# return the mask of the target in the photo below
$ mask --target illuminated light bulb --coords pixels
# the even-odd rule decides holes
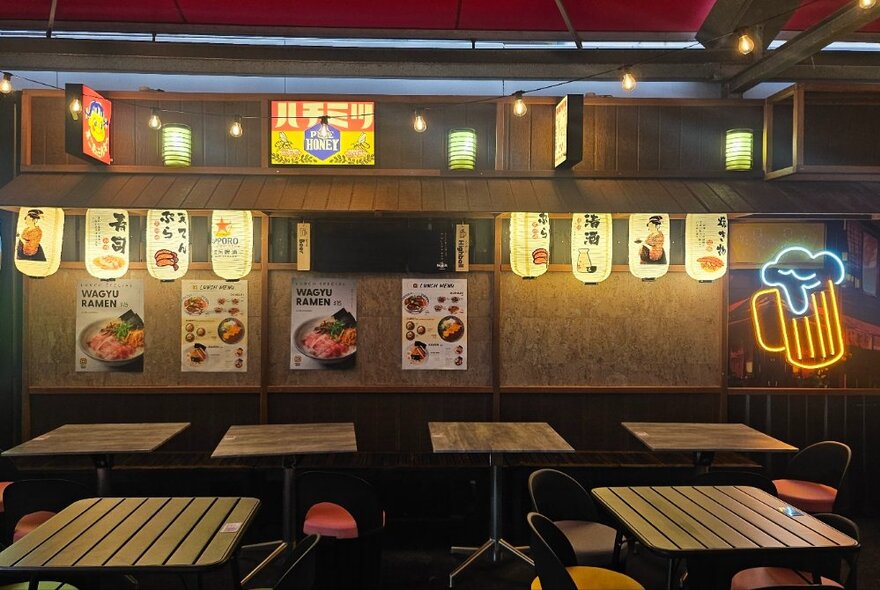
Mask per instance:
[[[866,10],[874,7],[876,3],[876,0],[859,0],[858,3],[859,7]]]
[[[327,115],[321,117],[320,129],[317,134],[319,138],[325,139],[330,138],[332,134],[331,133],[329,123],[329,119]]]
[[[234,120],[229,129],[229,135],[234,138],[240,138],[243,134],[243,129],[241,121],[242,120],[241,116],[237,115],[234,118]]]
[[[418,133],[424,133],[427,129],[427,124],[422,110],[416,110],[414,115],[413,126],[414,131]]]
[[[154,130],[159,130],[162,126],[162,122],[160,118],[158,109],[152,109],[151,114],[148,120],[148,127]]]
[[[633,91],[636,88],[637,82],[635,77],[629,68],[625,68],[621,77],[621,85],[624,91],[629,92]]]
[[[78,98],[74,98],[69,105],[69,110],[71,115],[74,120],[78,120],[79,116],[82,111],[82,103]]]
[[[0,94],[7,95],[13,92],[14,89],[11,80],[11,74],[4,71],[2,81],[0,81]]]
[[[518,91],[514,94],[515,100],[513,106],[513,114],[518,117],[523,117],[527,112],[527,107],[523,99],[523,91]]]
[[[755,43],[751,36],[746,32],[740,34],[738,39],[737,48],[740,53],[744,55],[750,54],[755,48]]]

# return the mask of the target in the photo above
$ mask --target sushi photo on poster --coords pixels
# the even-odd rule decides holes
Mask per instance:
[[[345,369],[354,367],[357,348],[357,280],[332,278],[320,278],[298,279],[292,281],[291,344],[290,369]]]

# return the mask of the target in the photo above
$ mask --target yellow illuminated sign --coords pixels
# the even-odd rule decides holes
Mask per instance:
[[[370,102],[305,101],[271,101],[270,160],[272,165],[300,165],[371,166],[375,164],[375,104]]]

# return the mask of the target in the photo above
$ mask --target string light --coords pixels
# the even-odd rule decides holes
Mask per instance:
[[[636,79],[628,65],[622,69],[621,84],[624,91],[628,92],[632,92],[636,87],[637,83]]]
[[[750,54],[755,48],[755,43],[754,41],[747,31],[741,31],[739,37],[738,36],[737,48],[740,53],[744,55]]]
[[[149,128],[155,130],[159,130],[162,126],[162,122],[159,116],[159,110],[154,107],[151,111],[151,116],[149,117],[148,124]]]
[[[515,98],[513,106],[513,114],[518,117],[523,117],[527,112],[527,107],[523,99],[523,91],[517,91],[514,95]]]
[[[74,97],[71,101],[69,105],[69,110],[73,120],[78,120],[79,116],[82,111],[82,104],[79,98]]]
[[[413,127],[414,131],[418,133],[424,133],[427,129],[427,124],[424,116],[424,112],[420,109],[415,111],[414,116],[413,123]]]
[[[229,135],[234,138],[240,138],[243,134],[242,119],[240,115],[235,115],[234,120],[229,129]]]
[[[859,0],[858,3],[859,7],[866,10],[874,7],[876,3],[876,0]]]
[[[0,80],[0,94],[7,95],[11,93],[14,89],[11,80],[11,74],[7,72],[3,72],[2,82]]]

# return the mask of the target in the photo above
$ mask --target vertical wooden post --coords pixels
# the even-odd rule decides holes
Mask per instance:
[[[507,166],[508,148],[508,132],[506,128],[506,102],[496,102],[495,149],[495,170],[505,170]]]
[[[496,214],[494,220],[494,254],[492,300],[492,420],[498,422],[501,418],[501,396],[500,392],[501,380],[501,276],[502,250],[502,214]]]
[[[261,213],[261,264],[260,269],[261,291],[261,312],[260,316],[261,330],[261,337],[260,341],[261,347],[259,409],[259,417],[261,425],[268,423],[268,396],[270,335],[269,306],[269,249],[270,217],[265,213]]]
[[[721,335],[721,373],[720,371],[721,384],[719,410],[719,422],[727,422],[728,418],[728,395],[729,391],[728,384],[729,377],[728,373],[729,351],[728,311],[729,307],[729,280],[730,274],[728,265],[728,271],[722,279],[721,318],[720,317]],[[730,234],[730,225],[728,221],[728,237]],[[728,239],[728,251],[730,242]]]
[[[804,88],[801,84],[797,84],[793,96],[793,133],[792,142],[793,154],[792,161],[793,171],[796,172],[804,166],[805,122],[805,95]]]

